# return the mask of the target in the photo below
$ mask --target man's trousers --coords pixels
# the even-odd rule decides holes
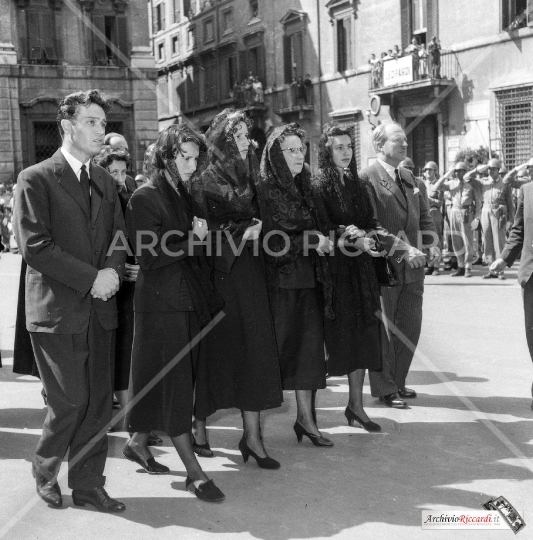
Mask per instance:
[[[68,335],[34,332],[30,333],[34,353],[48,401],[48,411],[34,461],[37,472],[49,480],[55,479],[66,451],[70,446],[68,482],[69,488],[81,490],[104,485],[106,479],[103,475],[107,453],[107,439],[105,427],[112,418],[112,395],[110,367],[114,332],[103,329],[93,311],[86,331],[80,334]]]
[[[378,397],[395,393],[401,388],[405,387],[406,379],[420,336],[422,320],[422,307],[424,287],[424,280],[414,282],[393,287],[381,287],[383,305],[384,321],[387,329],[388,341],[388,351],[385,351],[383,362],[383,370],[379,372],[369,371],[369,377],[372,396]],[[393,322],[394,328],[389,322]]]

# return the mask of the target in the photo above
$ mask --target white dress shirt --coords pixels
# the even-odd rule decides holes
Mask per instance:
[[[79,182],[80,181],[81,169],[82,165],[85,165],[87,173],[90,179],[90,159],[84,164],[76,158],[69,154],[62,146],[61,151],[65,158],[68,163],[74,172]]]
[[[379,158],[377,158],[377,160],[383,167],[392,179],[395,183],[396,181],[396,168]]]

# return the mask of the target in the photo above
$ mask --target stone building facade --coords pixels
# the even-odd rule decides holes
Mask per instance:
[[[0,0],[0,117],[5,127],[0,132],[0,182],[11,182],[23,168],[49,157],[61,144],[55,120],[58,100],[73,91],[97,88],[107,94],[113,101],[113,110],[108,116],[108,131],[116,131],[126,135],[133,158],[133,167],[138,170],[141,166],[145,149],[157,136],[156,74],[147,23],[145,0]]]
[[[356,124],[358,142],[356,150],[360,166],[365,166],[375,158],[370,143],[373,125],[393,119],[402,124],[408,133],[411,155],[419,171],[427,160],[438,161],[441,170],[448,168],[461,148],[484,146],[498,152],[510,167],[533,155],[533,70],[530,60],[533,53],[533,0],[472,0],[468,2],[445,2],[441,0],[163,0],[148,0],[152,44],[158,71],[158,115],[160,128],[173,122],[190,121],[200,129],[205,129],[214,115],[224,107],[237,105],[246,107],[255,123],[254,134],[260,145],[274,125],[297,121],[307,131],[310,163],[315,168],[317,144],[323,124],[330,121]],[[431,56],[416,60],[405,51],[413,37],[427,48],[435,36],[441,49],[438,68],[433,72]],[[387,60],[387,80],[374,80],[369,59],[394,49],[396,44],[404,56],[399,60]],[[241,99],[249,75],[260,79],[264,92],[264,103]]]

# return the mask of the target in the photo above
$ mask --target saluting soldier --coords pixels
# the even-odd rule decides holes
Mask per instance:
[[[481,221],[483,232],[483,241],[486,261],[490,266],[500,255],[505,245],[507,222],[513,218],[514,213],[511,187],[510,183],[504,184],[499,172],[501,167],[500,160],[492,158],[485,166],[478,166],[477,171],[481,174],[488,172],[487,178],[479,177],[477,180],[481,186],[481,190],[483,203],[481,217]],[[502,280],[505,279],[503,271],[496,272],[490,270],[482,279],[498,278]],[[471,171],[471,175],[475,172]]]
[[[459,162],[439,180],[435,183],[434,188],[449,193],[452,204],[449,214],[453,248],[458,260],[458,269],[450,275],[454,277],[461,276],[472,277],[473,247],[473,238],[472,223],[474,219],[479,220],[481,212],[481,193],[465,174],[467,170],[466,163]]]

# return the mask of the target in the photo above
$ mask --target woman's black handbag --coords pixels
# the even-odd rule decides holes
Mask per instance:
[[[393,287],[398,285],[398,274],[389,256],[385,255],[378,257],[373,257],[374,267],[379,285],[386,287]],[[378,251],[383,252],[384,249],[376,234],[373,238],[375,241],[376,247]]]

